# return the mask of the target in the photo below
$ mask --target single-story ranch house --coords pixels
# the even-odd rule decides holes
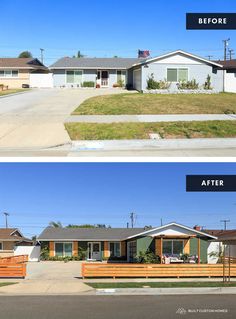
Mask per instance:
[[[31,75],[33,75],[41,77],[41,75],[49,72],[47,67],[42,64],[38,59],[32,58],[0,58],[0,85],[4,85],[10,89],[14,89],[21,88],[25,86],[31,86]]]
[[[181,81],[190,81],[195,79],[199,86],[203,87],[207,80],[208,74],[211,79],[211,86],[215,91],[220,92],[224,90],[224,83],[223,66],[219,63],[191,54],[181,50],[177,50],[154,58],[143,59],[125,58],[71,58],[67,57],[59,59],[57,62],[50,66],[50,69],[53,74],[54,87],[80,87],[85,83],[92,82],[96,87],[107,88],[115,87],[121,82],[128,87],[133,88],[139,91],[144,91],[147,87],[147,80],[153,74],[155,81],[166,81],[171,83],[171,90],[176,90],[176,84]]]
[[[42,246],[48,248],[50,257],[56,257],[77,256],[80,249],[85,252],[87,260],[121,260],[131,262],[135,261],[136,254],[149,251],[160,257],[161,261],[180,262],[182,254],[187,254],[190,262],[217,263],[217,258],[212,258],[209,254],[213,251],[219,251],[219,243],[216,242],[217,237],[198,229],[198,227],[192,228],[176,223],[170,223],[163,226],[149,229],[137,228],[59,228],[47,227],[38,238]]]

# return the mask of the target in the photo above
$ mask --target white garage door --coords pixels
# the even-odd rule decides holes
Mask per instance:
[[[137,91],[141,91],[141,69],[137,69],[139,70],[134,70],[133,74],[134,84],[134,89],[139,90]]]
[[[53,74],[51,73],[45,74],[41,73],[34,73],[30,74],[30,87],[33,88],[52,88],[53,86]]]

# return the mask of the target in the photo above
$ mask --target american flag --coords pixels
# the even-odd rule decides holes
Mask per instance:
[[[150,55],[150,51],[148,50],[139,50],[138,53],[138,57],[141,58],[148,58]]]

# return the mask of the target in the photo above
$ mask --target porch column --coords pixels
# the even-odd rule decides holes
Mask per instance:
[[[184,239],[184,254],[190,254],[190,239],[186,239],[185,241]]]
[[[49,257],[54,257],[55,255],[55,251],[54,242],[50,241],[49,244]]]
[[[105,241],[104,244],[104,258],[109,258],[110,256],[109,245],[107,241]]]
[[[72,255],[74,256],[78,256],[78,242],[76,241],[77,242],[73,242],[73,250]]]
[[[200,257],[201,249],[200,244],[201,242],[199,237],[198,239],[198,264],[200,264]]]
[[[156,238],[155,241],[155,252],[156,256],[160,256],[161,260],[161,264],[162,262],[162,255],[163,239],[161,238]]]

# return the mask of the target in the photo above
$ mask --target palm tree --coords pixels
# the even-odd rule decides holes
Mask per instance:
[[[63,226],[61,222],[60,221],[54,222],[56,221],[51,221],[50,223],[49,221],[49,226],[55,228],[63,228]]]

